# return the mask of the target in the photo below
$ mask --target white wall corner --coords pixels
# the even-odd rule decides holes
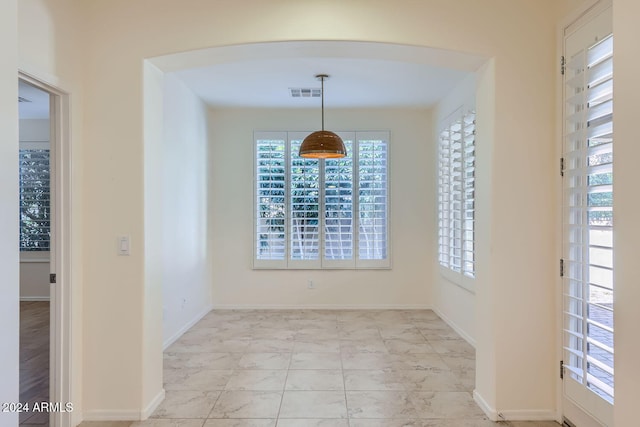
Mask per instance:
[[[181,337],[181,336],[197,323],[205,316],[214,309],[213,305],[209,304],[199,313],[190,321],[183,326],[183,327],[170,337],[164,340],[163,345],[163,351],[165,350]]]
[[[533,410],[529,409],[517,410],[498,410],[490,406],[485,399],[481,396],[477,390],[474,390],[473,397],[475,401],[491,421],[555,421],[559,423],[562,423],[560,414],[554,410]]]
[[[85,411],[82,421],[143,421],[149,418],[162,402],[165,397],[165,390],[161,389],[155,397],[151,400],[147,406],[140,411],[130,410],[103,410]]]
[[[165,390],[161,389],[159,392],[143,410],[140,415],[140,420],[144,421],[150,417],[162,402],[165,397]]]
[[[436,307],[433,307],[432,310],[459,335],[472,346],[476,349],[476,340],[449,318],[440,310]]]
[[[496,421],[503,420],[498,416],[498,412],[487,403],[485,399],[481,396],[477,390],[473,390],[473,398],[480,408],[491,421]]]

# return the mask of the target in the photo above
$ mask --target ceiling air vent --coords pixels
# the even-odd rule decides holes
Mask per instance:
[[[19,96],[18,98],[18,102],[32,102],[32,101],[26,98]]]
[[[296,98],[306,98],[313,97],[313,98],[321,96],[321,88],[289,88],[291,97]]]

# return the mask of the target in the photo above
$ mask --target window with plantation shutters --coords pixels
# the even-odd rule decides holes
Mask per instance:
[[[438,158],[438,190],[439,262],[445,271],[456,274],[446,274],[448,278],[457,282],[462,282],[464,277],[475,278],[475,254],[474,233],[475,211],[475,112],[471,110],[461,110],[462,112],[455,114],[439,133]]]
[[[564,211],[563,215],[564,245],[564,303],[563,340],[564,346],[565,392],[578,402],[584,402],[602,421],[611,417],[611,405],[614,399],[614,343],[613,298],[614,281],[613,262],[614,249],[613,234],[613,196],[614,192],[613,159],[613,37],[610,32],[610,16],[604,13],[595,20],[598,31],[593,32],[587,25],[565,41],[567,52],[564,80],[564,146],[563,163]]]
[[[388,132],[338,132],[347,147],[347,156],[339,159],[306,159],[298,156],[299,147],[308,132],[255,132],[255,245],[254,268],[390,268],[388,229]]]
[[[22,143],[19,152],[19,195],[20,217],[20,251],[50,251],[50,216],[51,212],[50,203],[50,152],[48,148],[43,148],[41,143]]]

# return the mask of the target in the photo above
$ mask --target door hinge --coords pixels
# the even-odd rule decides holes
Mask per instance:
[[[55,273],[51,273],[49,277],[49,283],[51,284],[55,284],[56,282],[56,278],[57,278]]]
[[[561,75],[564,75],[565,73],[566,62],[565,61],[565,56],[561,56],[560,63],[560,67]]]
[[[561,157],[560,160],[560,175],[563,176],[564,176],[565,165],[565,161],[564,157]]]
[[[560,259],[560,277],[564,277],[564,260],[562,259]]]
[[[560,378],[563,379],[564,377],[564,364],[562,359],[560,362]]]

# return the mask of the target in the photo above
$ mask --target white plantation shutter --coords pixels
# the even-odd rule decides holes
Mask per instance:
[[[388,200],[388,157],[387,146],[388,140],[375,134],[357,133],[358,155],[358,205],[359,215],[358,250],[359,260],[365,261],[370,260],[388,260],[387,248]]]
[[[340,132],[348,152],[346,158],[321,160],[299,158],[298,153],[301,142],[308,133],[294,132],[255,132],[255,148],[256,193],[255,200],[255,245],[254,268],[386,268],[390,266],[388,243],[388,132]]]
[[[608,402],[613,403],[614,394],[613,305],[613,163],[613,36],[608,36],[567,58],[565,80],[564,197],[565,212],[564,225],[565,232],[564,323],[565,367],[573,379]]]
[[[324,256],[325,264],[344,267],[353,266],[354,254],[354,212],[355,208],[353,199],[354,183],[354,172],[353,133],[341,133],[340,135],[344,142],[347,150],[347,156],[340,159],[326,159],[324,167],[325,188],[324,197],[325,215],[324,232]]]
[[[50,153],[49,148],[42,148],[49,144],[29,143],[22,143],[19,152],[19,162],[20,230],[20,251],[50,251]]]
[[[439,133],[438,156],[438,200],[439,212],[438,216],[439,232],[439,261],[442,267],[470,278],[475,277],[475,246],[474,242],[475,226],[475,111],[467,111],[463,114],[459,114]],[[454,276],[448,275],[452,280],[456,280]]]
[[[280,263],[270,263],[262,265],[281,266],[286,266],[286,240],[285,236],[287,204],[286,199],[286,134],[281,132],[263,132],[256,135],[255,155],[256,167],[255,187],[256,193],[255,226],[256,234],[254,240],[256,244],[255,253],[256,266],[260,265],[259,261],[280,261]]]
[[[289,186],[290,226],[289,231],[290,253],[290,260],[320,260],[320,162],[316,159],[301,158],[297,155],[304,136],[295,137],[290,136],[290,150]]]

